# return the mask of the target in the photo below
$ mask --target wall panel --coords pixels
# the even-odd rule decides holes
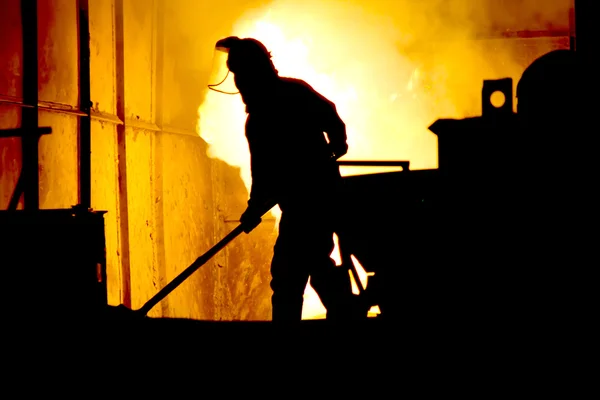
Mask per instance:
[[[14,189],[17,183],[21,168],[21,142],[20,138],[0,138],[0,209],[7,209]],[[0,129],[8,129],[20,127],[21,108],[18,106],[0,105]],[[22,209],[22,200],[19,206]]]
[[[21,123],[21,108],[13,103],[22,99],[22,30],[19,0],[4,0],[2,3],[3,7],[0,16],[0,37],[4,38],[0,47],[0,129],[7,129],[19,127]],[[6,209],[9,203],[11,195],[17,182],[21,167],[21,142],[19,138],[1,138],[0,143],[0,209]]]
[[[153,106],[153,91],[155,83],[153,79],[154,63],[154,31],[156,27],[155,20],[155,1],[149,0],[127,0],[123,2],[124,8],[124,16],[125,88],[125,116],[134,120],[149,123],[154,123]]]
[[[218,314],[218,319],[229,320],[269,320],[271,316],[270,264],[273,252],[273,248],[277,234],[273,218],[267,213],[260,226],[248,234],[241,234],[232,245],[224,249],[219,259],[220,266],[215,299],[215,304]],[[218,212],[216,216],[216,230],[221,238],[238,225],[240,216],[247,206],[248,193],[240,174],[238,168],[234,168],[223,162],[213,160],[213,183],[214,199]]]
[[[200,137],[162,132],[162,180],[163,194],[160,200],[163,204],[165,262],[166,280],[170,281],[174,278],[197,258],[215,244],[218,237],[215,233],[215,205],[213,201],[213,189],[211,183],[211,164],[205,154],[207,145]],[[216,318],[214,303],[215,287],[218,266],[215,257],[202,267],[168,297],[169,311],[171,316],[210,320]]]
[[[67,114],[50,111],[39,111],[39,125],[52,127],[52,133],[41,138],[39,142],[39,181],[40,209],[61,208],[69,208],[78,203],[78,163],[77,140],[77,117]]]
[[[77,20],[78,10],[76,0],[38,0],[38,57],[39,101],[64,104],[74,107],[78,107],[78,29]]]
[[[115,55],[114,51],[115,47],[114,22],[114,0],[94,0],[89,2],[90,36],[90,53],[91,93],[92,107],[95,112],[105,113],[110,115],[114,115],[116,111],[115,76]]]
[[[121,277],[119,242],[118,205],[117,165],[116,124],[96,120],[92,120],[92,157],[91,161],[92,179],[92,209],[108,212],[104,216],[105,228],[108,302],[113,305],[122,304],[121,291],[122,284]]]
[[[138,308],[160,289],[158,271],[158,267],[153,260],[154,244],[153,239],[155,235],[154,198],[152,191],[153,169],[152,148],[155,132],[129,126],[126,130],[127,140],[127,185],[129,216],[129,230],[131,274],[131,284],[132,306]],[[150,315],[159,315],[159,307],[155,307]]]
[[[19,0],[2,0],[2,11],[0,14],[0,38],[2,38],[2,46],[0,46],[0,96],[5,95],[7,96],[22,97],[22,82],[21,78],[22,74],[22,30]]]

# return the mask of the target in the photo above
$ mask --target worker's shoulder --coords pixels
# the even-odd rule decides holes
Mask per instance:
[[[330,102],[326,98],[313,88],[310,84],[305,81],[301,79],[286,77],[279,77],[286,91],[292,93],[296,96],[303,96],[311,100],[324,100]]]
[[[306,93],[312,92],[313,93],[317,93],[313,87],[305,81],[301,79],[288,77],[280,77],[281,82],[287,90],[293,90]]]

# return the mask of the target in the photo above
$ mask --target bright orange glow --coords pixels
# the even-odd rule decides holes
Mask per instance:
[[[392,20],[388,13],[391,3],[377,11],[369,11],[366,1],[364,7],[343,1],[303,1],[301,6],[297,2],[281,0],[273,2],[270,7],[251,11],[238,20],[229,34],[241,37],[253,37],[263,42],[270,51],[280,75],[304,79],[318,91],[334,102],[347,127],[349,151],[344,160],[409,160],[413,169],[437,168],[437,137],[427,129],[437,118],[460,118],[481,114],[481,80],[518,76],[523,70],[508,54],[502,55],[503,64],[496,68],[481,42],[467,41],[471,27],[459,23],[437,48],[429,36],[418,40],[418,35],[429,31],[429,26],[444,26],[443,16],[434,16],[433,8],[426,13],[394,12],[400,20]],[[198,132],[210,145],[209,156],[219,158],[240,169],[241,175],[249,190],[251,183],[247,143],[244,134],[245,110],[239,95],[231,96],[209,91],[199,110]],[[309,284],[305,294],[304,319],[323,318],[324,309]],[[342,169],[344,175],[375,172],[375,168],[363,169]],[[360,280],[366,285],[367,277],[365,272]],[[408,8],[414,3],[398,1]],[[281,212],[277,209],[273,213],[277,219]],[[493,48],[496,56],[503,50]],[[337,257],[337,247],[331,257]]]
[[[371,33],[367,29],[357,37],[346,40],[361,40],[350,46],[343,39],[346,33],[338,32],[323,20],[312,20],[296,19],[293,9],[269,9],[259,18],[252,16],[241,20],[231,33],[240,37],[253,37],[261,40],[272,53],[275,65],[281,76],[291,76],[305,80],[318,91],[336,104],[339,114],[346,121],[349,149],[346,159],[410,159],[413,165],[422,168],[436,168],[435,138],[426,132],[427,124],[415,113],[410,114],[401,104],[417,97],[416,89],[419,85],[419,70],[396,52],[391,43],[378,41],[379,32]],[[205,100],[199,109],[198,133],[210,144],[209,156],[219,158],[240,169],[241,175],[249,191],[251,182],[247,144],[244,134],[245,111],[239,95],[233,96],[209,91]],[[305,294],[304,319],[323,318],[324,308],[309,284]],[[389,64],[382,76],[375,77],[368,71],[372,62],[382,65]],[[401,82],[394,70],[397,66],[409,71],[409,81]],[[372,48],[364,57],[356,53],[363,49],[368,40]],[[345,175],[361,172],[359,168],[342,170]],[[408,140],[413,151],[397,151],[406,147]],[[324,39],[328,37],[341,39],[337,44]],[[281,212],[277,207],[272,213],[278,219]],[[377,53],[378,59],[367,59]],[[338,253],[337,246],[333,254],[334,259]]]

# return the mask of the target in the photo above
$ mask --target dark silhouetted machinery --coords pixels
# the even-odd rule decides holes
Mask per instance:
[[[355,256],[366,271],[372,274],[362,294],[368,306],[379,305],[382,317],[397,321],[424,323],[428,321],[533,321],[540,318],[556,319],[558,315],[577,313],[572,307],[578,285],[570,279],[572,270],[586,264],[590,254],[589,237],[582,228],[594,209],[588,190],[591,180],[586,168],[579,168],[587,162],[586,136],[579,127],[581,108],[577,93],[580,77],[575,53],[569,50],[556,50],[539,58],[526,69],[517,87],[518,113],[513,112],[511,78],[484,81],[482,93],[482,116],[458,120],[440,119],[428,128],[438,136],[438,169],[409,171],[345,177],[348,204],[346,223],[340,234],[341,251]],[[499,91],[507,101],[497,107],[492,104],[492,94]]]
[[[32,318],[88,320],[97,318],[107,302],[104,211],[96,211],[80,206],[64,209],[40,209],[28,205],[30,197],[26,195],[26,209],[17,210],[18,200],[24,192],[26,175],[38,169],[37,159],[28,158],[14,191],[8,210],[0,210],[0,235],[2,279],[3,284],[2,299],[6,306],[3,314],[6,319],[28,320]],[[53,132],[50,127],[22,128],[0,131],[0,137],[20,137],[25,141],[30,138],[36,148],[39,137]],[[34,192],[38,190],[37,173],[32,180]]]
[[[501,258],[494,255],[493,250],[498,248],[500,238],[495,231],[494,219],[503,213],[493,209],[497,201],[492,201],[494,187],[499,184],[500,171],[504,174],[509,173],[506,146],[500,145],[515,131],[512,98],[512,78],[484,82],[482,93],[483,109],[482,116],[459,120],[445,119],[436,121],[429,129],[438,136],[438,169],[410,170],[408,162],[367,162],[362,165],[394,165],[403,167],[402,171],[370,174],[345,177],[346,201],[348,205],[346,222],[339,235],[340,247],[343,257],[354,256],[369,275],[366,287],[361,288],[361,294],[369,306],[379,306],[382,318],[419,319],[482,312],[479,308],[484,307],[489,313],[498,300],[511,301],[501,296],[492,296],[504,279],[499,274],[492,279],[493,264]],[[491,105],[491,94],[497,91],[503,92],[506,101],[499,108]],[[341,165],[361,165],[359,162],[340,162]]]

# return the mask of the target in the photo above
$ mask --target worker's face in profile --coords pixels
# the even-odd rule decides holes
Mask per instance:
[[[243,53],[234,51],[230,51],[227,62],[227,66],[234,76],[234,82],[237,88],[240,93],[245,104],[253,103],[254,104],[263,102],[268,100],[269,89],[274,76],[273,71],[263,62],[251,59]]]
[[[269,83],[265,76],[258,71],[244,68],[245,69],[240,69],[235,72],[231,71],[234,75],[234,81],[236,86],[240,93],[245,104],[254,103],[259,103],[267,100],[265,96],[267,87]]]
[[[242,97],[242,99],[246,105],[260,101],[260,92],[259,87],[257,82],[252,75],[243,72],[234,73],[234,82]]]
[[[236,72],[238,73],[234,73],[234,81],[236,86],[241,93],[245,92],[246,93],[253,91],[254,88],[252,75],[247,72],[241,71]]]

